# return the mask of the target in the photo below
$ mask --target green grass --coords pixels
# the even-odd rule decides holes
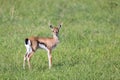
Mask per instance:
[[[0,80],[120,80],[120,0],[33,0],[0,0]],[[52,54],[53,58],[53,64],[52,69],[48,70],[48,64],[47,53],[43,50],[39,49],[34,55],[31,60],[32,66],[32,71],[27,68],[24,70],[22,67],[23,61],[23,57],[26,51],[24,44],[24,38],[31,36],[52,36],[48,23],[50,20],[54,25],[58,25],[60,21],[64,23],[60,31],[59,37],[60,39],[60,44],[54,49]]]

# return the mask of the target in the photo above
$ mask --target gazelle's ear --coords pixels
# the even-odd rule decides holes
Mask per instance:
[[[51,29],[53,28],[53,27],[50,21],[49,20],[48,24]]]
[[[63,23],[60,23],[58,28],[60,29],[62,27]]]
[[[53,27],[54,26],[50,25],[50,28],[53,29]]]

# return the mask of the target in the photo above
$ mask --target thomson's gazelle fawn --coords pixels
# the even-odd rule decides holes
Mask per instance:
[[[47,52],[49,64],[49,70],[51,68],[52,64],[52,56],[51,52],[52,54],[52,49],[56,47],[59,42],[58,36],[59,32],[60,27],[61,29],[62,24],[61,24],[57,27],[53,27],[51,24],[50,27],[51,28],[53,35],[53,37],[49,38],[35,37],[30,37],[25,39],[26,54],[24,56],[23,68],[25,69],[25,63],[27,59],[29,70],[31,68],[30,61],[31,58],[35,51],[39,48],[45,49]]]

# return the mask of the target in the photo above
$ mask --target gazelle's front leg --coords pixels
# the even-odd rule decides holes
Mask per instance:
[[[51,50],[48,50],[48,56],[49,66],[49,70],[51,68],[52,64],[52,59]]]

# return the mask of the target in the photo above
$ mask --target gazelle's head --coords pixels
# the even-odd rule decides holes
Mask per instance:
[[[60,28],[61,28],[62,24],[61,24],[57,27],[53,27],[51,24],[50,27],[54,35],[58,36]]]

